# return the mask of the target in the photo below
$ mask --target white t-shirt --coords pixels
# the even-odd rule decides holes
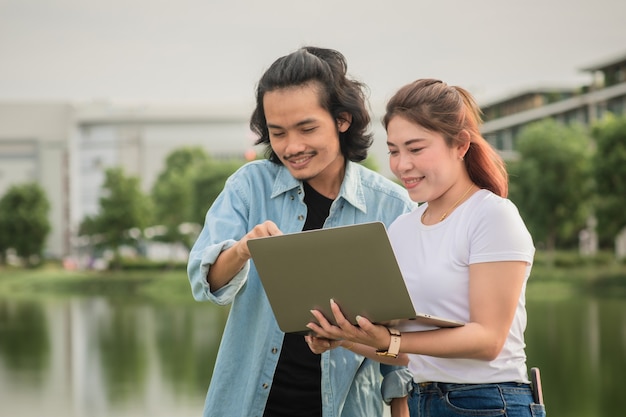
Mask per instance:
[[[493,361],[470,359],[453,359],[411,354],[409,368],[416,382],[432,381],[453,383],[528,382],[527,376],[524,334],[527,319],[525,307],[525,290],[535,250],[531,237],[516,207],[510,200],[501,198],[487,190],[479,190],[457,208],[444,220],[434,225],[422,225],[421,217],[428,204],[423,204],[412,212],[401,216],[389,226],[389,235],[415,309],[419,312],[469,322],[469,264],[502,261],[523,261],[528,263],[525,279],[514,319],[506,341],[500,355]],[[401,327],[401,331],[433,329],[432,327],[416,324]]]

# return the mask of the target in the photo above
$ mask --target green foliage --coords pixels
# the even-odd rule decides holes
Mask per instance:
[[[598,220],[598,230],[601,240],[612,242],[615,237],[626,224],[626,116],[617,117],[609,115],[592,127],[592,134],[596,142],[596,152],[593,160],[595,179],[597,186],[597,199],[596,216]]]
[[[558,123],[550,118],[527,126],[521,132],[518,138],[518,150],[520,154],[520,160],[510,164],[510,198],[518,207],[536,243],[553,251],[559,242],[575,240],[579,231],[585,227],[585,222],[591,210],[593,191],[593,184],[590,140],[583,128],[577,125],[566,126]]]
[[[50,205],[44,190],[37,183],[28,183],[26,184],[12,186],[0,200],[0,253],[4,254],[7,249],[11,248],[15,250],[17,255],[22,258],[27,265],[35,265],[41,262],[46,239],[51,229],[48,217]]]
[[[193,211],[195,197],[194,192],[194,176],[198,167],[206,164],[209,158],[204,149],[197,147],[184,147],[174,151],[168,155],[164,169],[158,177],[153,187],[151,194],[155,209],[155,222],[166,227],[166,234],[158,239],[167,242],[181,242],[189,249],[192,243],[192,237],[180,231],[179,226],[184,223],[195,221]]]
[[[173,262],[166,260],[158,261],[142,258],[122,258],[120,261],[120,270],[129,271],[148,271],[177,270],[186,273],[187,262]]]
[[[193,181],[194,199],[192,203],[192,216],[189,221],[199,224],[203,224],[206,213],[217,197],[222,190],[227,179],[246,162],[238,159],[224,160],[218,160],[210,159],[202,164],[197,166],[193,174]]]
[[[586,266],[609,266],[615,263],[616,261],[613,253],[609,251],[599,251],[595,254],[590,256],[581,254],[578,250],[570,250],[568,251],[558,250],[553,252],[539,251],[535,254],[534,267],[546,267],[569,268],[574,269]]]
[[[100,206],[100,213],[94,217],[85,218],[81,225],[80,230],[85,234],[98,238],[99,246],[113,249],[117,252],[120,246],[135,243],[135,239],[129,232],[134,229],[141,231],[147,226],[151,224],[152,210],[151,202],[140,189],[139,178],[125,176],[121,168],[110,168],[105,171],[105,181],[102,188],[102,195],[99,200]]]
[[[155,207],[155,221],[167,228],[167,233],[158,239],[168,242],[181,242],[189,249],[196,237],[180,229],[180,225],[188,223],[200,226],[204,221],[206,212],[217,196],[222,190],[226,179],[246,162],[242,159],[236,159],[223,161],[213,159],[201,147],[185,147],[173,151],[167,158],[165,169],[159,176],[152,190],[152,196]]]

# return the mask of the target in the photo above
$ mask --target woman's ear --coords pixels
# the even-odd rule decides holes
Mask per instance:
[[[459,139],[460,143],[457,148],[459,153],[459,158],[462,160],[469,149],[471,136],[467,130],[462,130],[459,134]]]
[[[347,112],[343,112],[338,115],[337,121],[338,131],[342,133],[347,131],[351,124],[352,119],[352,115]]]

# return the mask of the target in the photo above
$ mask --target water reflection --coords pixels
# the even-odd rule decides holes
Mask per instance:
[[[99,298],[77,299],[42,302],[22,302],[0,299],[0,415],[41,416],[168,416],[197,416],[201,409],[217,350],[226,312],[208,305],[160,306]]]
[[[182,305],[155,305],[123,299],[91,298],[69,298],[50,301],[34,301],[0,300],[0,416],[105,417],[172,416],[183,417],[200,415],[228,309],[205,303]],[[541,367],[548,415],[574,417],[605,417],[623,414],[621,388],[626,381],[626,300],[572,299],[558,302],[538,301],[528,303],[529,325],[526,333],[529,365]]]
[[[45,312],[40,304],[32,302],[19,305],[0,302],[0,333],[2,337],[0,341],[0,357],[4,359],[8,369],[20,375],[28,375],[32,372],[37,372],[48,367],[49,359],[49,338]]]
[[[579,299],[556,303],[533,303],[529,305],[529,319],[531,323],[526,333],[528,355],[530,363],[536,363],[541,367],[544,383],[544,391],[549,414],[572,417],[598,417],[622,415],[624,409],[621,390],[626,381],[626,300],[614,299]]]

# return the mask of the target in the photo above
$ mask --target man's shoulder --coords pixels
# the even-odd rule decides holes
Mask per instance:
[[[391,197],[401,199],[408,202],[411,201],[405,188],[385,176],[366,167],[360,164],[354,164],[356,165],[360,175],[361,183],[365,190],[370,190],[371,192],[382,193]]]
[[[244,164],[233,173],[230,178],[231,181],[242,181],[251,182],[266,181],[275,178],[282,167],[268,160],[255,160]]]

